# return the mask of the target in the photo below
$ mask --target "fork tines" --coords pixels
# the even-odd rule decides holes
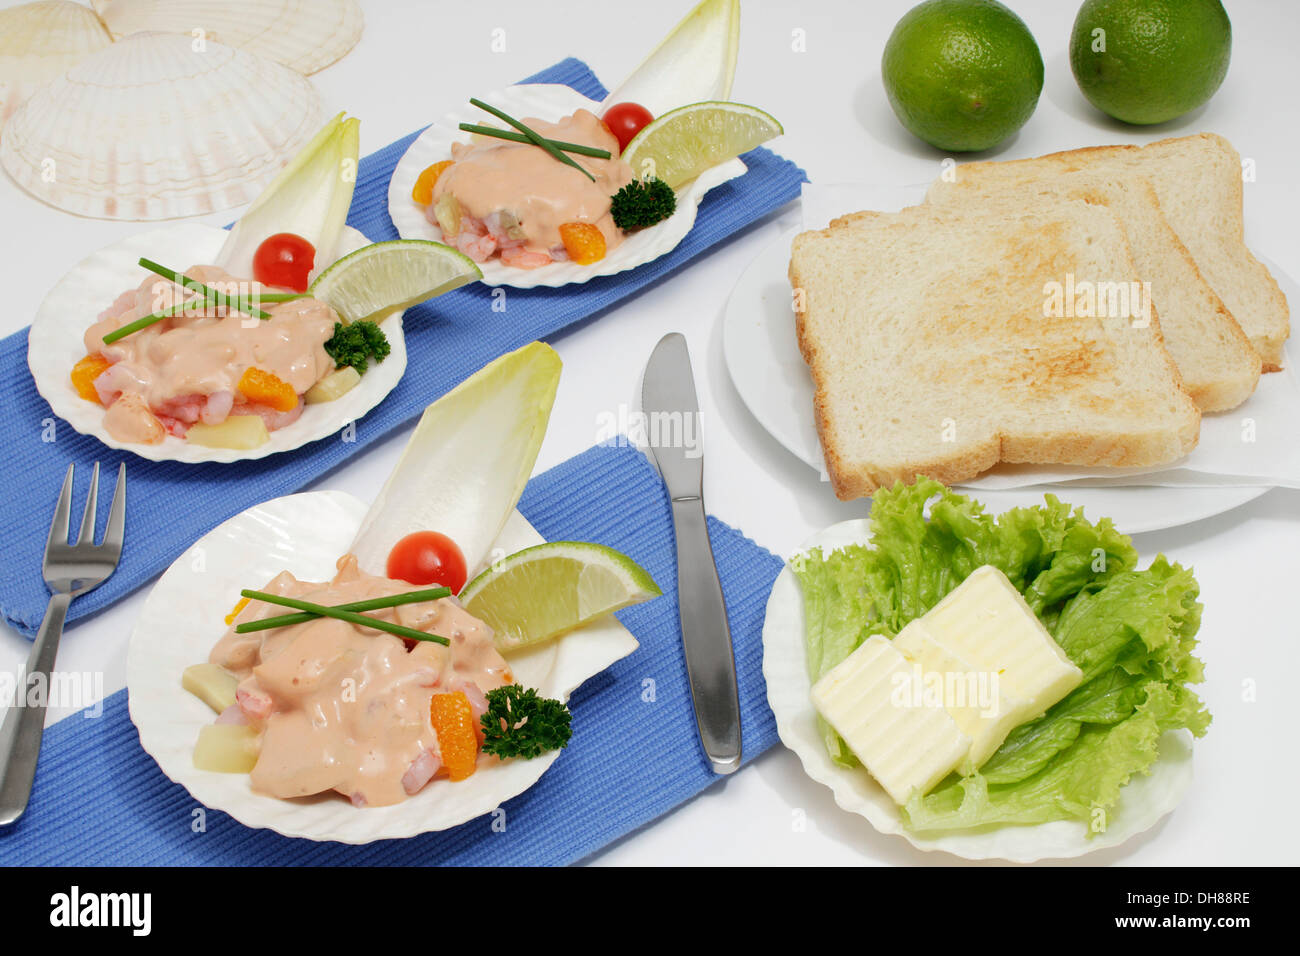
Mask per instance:
[[[47,543],[47,551],[59,547],[95,547],[94,534],[96,520],[100,464],[96,461],[93,468],[89,489],[77,539],[69,544],[70,517],[75,464],[69,465],[56,506]],[[119,467],[107,524],[100,547],[120,553],[124,535],[125,505],[125,461]]]

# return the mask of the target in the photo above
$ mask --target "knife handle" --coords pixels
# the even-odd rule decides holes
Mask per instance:
[[[713,556],[702,497],[690,496],[672,499],[672,509],[676,543],[679,608],[684,653],[700,739],[715,773],[728,774],[739,768],[741,757],[741,722],[733,649],[725,603]]]

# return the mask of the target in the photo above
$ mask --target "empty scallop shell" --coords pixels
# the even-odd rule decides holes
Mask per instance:
[[[87,6],[67,0],[41,0],[0,11],[0,125],[40,86],[64,74],[69,68],[112,42],[110,34],[93,11]]]
[[[0,131],[0,163],[20,186],[46,203],[76,214],[108,219],[153,220],[209,213],[246,203],[307,143],[323,123],[321,100],[311,83],[301,75],[273,61],[211,41],[170,34],[137,34],[111,45],[74,66],[65,76],[38,89]]]
[[[360,39],[365,21],[357,0],[93,0],[94,6],[115,38],[142,31],[171,32],[208,38],[270,58],[305,75],[319,71],[346,55]]]

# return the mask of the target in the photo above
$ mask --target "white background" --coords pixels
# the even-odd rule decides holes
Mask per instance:
[[[1216,719],[1196,750],[1196,780],[1184,802],[1163,824],[1126,846],[1085,858],[1086,862],[1158,864],[1280,864],[1300,861],[1300,831],[1290,823],[1300,783],[1296,760],[1300,493],[1276,489],[1244,507],[1196,524],[1136,538],[1145,559],[1161,551],[1195,567],[1206,606],[1200,651],[1209,677],[1202,690]],[[795,206],[709,254],[667,282],[554,341],[566,368],[538,469],[553,466],[595,443],[599,415],[637,407],[644,361],[665,331],[684,331],[693,353],[706,431],[706,499],[712,512],[779,554],[790,554],[813,530],[866,512],[865,503],[840,503],[817,475],[771,440],[742,404],[724,369],[718,319],[736,276],[778,233],[800,221]],[[689,0],[655,3],[555,0],[453,3],[424,0],[368,0],[366,33],[349,56],[314,77],[330,111],[345,109],[362,118],[362,154],[372,152],[469,98],[524,77],[570,54],[584,58],[609,87],[630,71],[689,7]],[[1208,130],[1222,134],[1257,165],[1257,181],[1246,188],[1247,241],[1293,275],[1300,275],[1300,189],[1297,184],[1300,11],[1292,0],[1225,0],[1235,28],[1232,63],[1225,84],[1206,108],[1154,131],[1120,127],[1092,109],[1075,88],[1066,53],[1075,0],[1010,0],[1037,38],[1046,64],[1046,84],[1034,117],[997,155],[1014,158],[1080,146],[1151,139]],[[783,121],[787,134],[772,147],[801,164],[815,181],[923,182],[936,176],[941,156],[903,131],[891,113],[880,85],[879,62],[884,41],[911,0],[744,0],[741,47],[733,99],[760,105]],[[778,745],[742,771],[594,858],[599,864],[952,863],[951,857],[925,855],[836,808],[826,790],[805,778],[796,759]],[[0,175],[2,334],[26,326],[47,289],[77,260],[141,226],[80,219],[41,205]],[[125,646],[147,588],[65,633],[59,669],[103,672],[106,695],[124,686]],[[393,435],[318,485],[370,498],[393,466],[407,436]],[[0,633],[0,668],[17,673],[30,645],[15,632]],[[505,52],[490,49],[496,28],[504,30]],[[805,32],[806,53],[792,49],[796,30]],[[39,568],[5,568],[5,573],[39,574]],[[1253,684],[1257,700],[1242,699]]]

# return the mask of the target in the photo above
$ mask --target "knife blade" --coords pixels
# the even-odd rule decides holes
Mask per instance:
[[[677,556],[677,578],[682,641],[699,737],[714,772],[727,775],[739,767],[741,758],[741,722],[733,648],[725,603],[708,534],[702,487],[703,453],[698,426],[699,407],[686,339],[679,332],[664,335],[651,354],[643,379],[642,402],[647,439],[670,497]]]

